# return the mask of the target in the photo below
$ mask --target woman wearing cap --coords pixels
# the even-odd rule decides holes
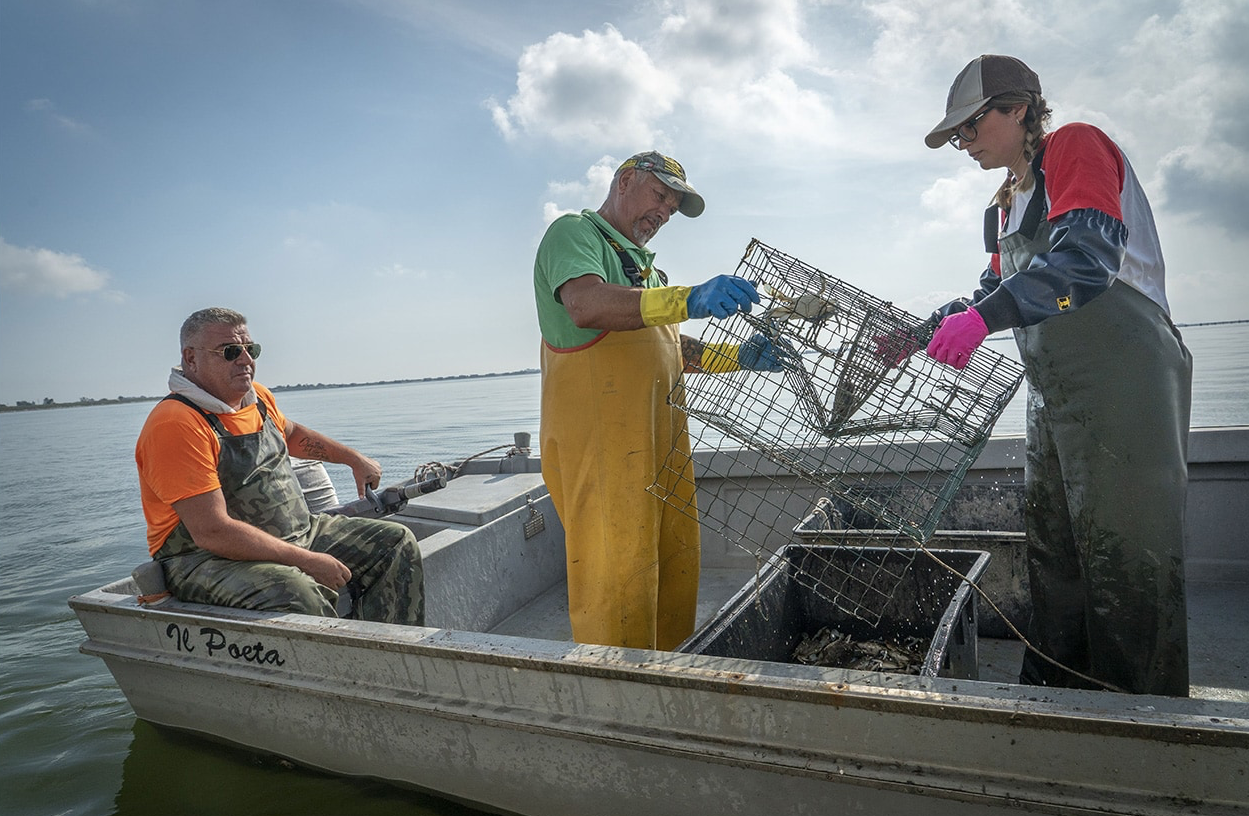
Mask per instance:
[[[1021,683],[1098,688],[1064,667],[1126,692],[1188,695],[1188,667],[1182,531],[1186,487],[1191,358],[1169,316],[1164,283],[1164,263],[1149,204],[1129,162],[1117,144],[1094,126],[1075,122],[1046,133],[1049,112],[1037,75],[1016,58],[986,54],[968,63],[950,88],[944,119],[925,137],[930,149],[949,143],[964,151],[984,169],[1009,171],[985,218],[986,250],[993,255],[974,295],[938,310],[944,316],[927,350],[934,359],[961,369],[988,334],[1012,327],[1029,380],[1024,513],[1033,608],[1028,640],[1050,660],[1027,650],[1021,671]]]

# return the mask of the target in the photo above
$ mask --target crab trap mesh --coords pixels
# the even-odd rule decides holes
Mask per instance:
[[[692,491],[661,487],[680,475],[685,458],[674,449],[650,492],[751,553],[762,565],[804,528],[872,530],[874,541],[905,553],[883,565],[831,563],[804,576],[809,588],[854,617],[874,622],[936,525],[1023,378],[1021,365],[981,346],[962,371],[936,362],[922,352],[936,326],[756,240],[752,240],[735,274],[756,283],[764,308],[708,323],[700,339],[706,344],[744,345],[760,334],[772,340],[780,370],[688,375],[668,399],[688,415],[692,443],[707,479],[695,506],[681,497]],[[810,504],[796,501],[792,489],[795,477],[827,495],[812,514]]]

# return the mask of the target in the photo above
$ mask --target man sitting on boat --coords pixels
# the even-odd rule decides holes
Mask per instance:
[[[380,485],[381,467],[375,460],[283,416],[269,390],[252,380],[261,346],[252,341],[244,316],[226,308],[208,308],[192,314],[181,327],[181,367],[172,369],[169,394],[151,412],[139,436],[135,451],[151,555],[161,563],[170,592],[181,601],[333,617],[340,592],[349,592],[352,602],[349,617],[419,626],[424,620],[423,570],[414,534],[401,524],[373,519],[310,514],[287,454],[351,466],[359,492]]]
[[[701,543],[695,511],[693,470],[685,414],[666,399],[685,371],[720,373],[742,369],[777,370],[781,367],[771,342],[760,334],[744,345],[708,344],[678,334],[676,325],[690,318],[727,317],[760,302],[753,283],[723,274],[697,286],[668,286],[663,272],[653,268],[654,254],[644,246],[676,211],[693,218],[703,213],[704,200],[687,182],[684,169],[674,160],[651,150],[628,159],[618,168],[602,207],[562,216],[551,224],[538,249],[534,270],[535,295],[542,340],[541,452],[543,476],[566,533],[569,604],[572,632],[576,642],[642,648],[672,649],[694,631]],[[663,494],[680,498],[668,504],[646,490],[658,478],[664,480]]]

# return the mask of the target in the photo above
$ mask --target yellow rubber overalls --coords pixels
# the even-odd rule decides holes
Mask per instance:
[[[569,605],[574,641],[627,647],[672,649],[693,632],[700,562],[699,536],[686,416],[668,403],[668,395],[681,378],[682,362],[676,325],[604,333],[584,346],[558,350],[542,343],[541,459],[543,475],[566,533]],[[647,491],[659,477],[663,495],[673,497],[668,504]]]

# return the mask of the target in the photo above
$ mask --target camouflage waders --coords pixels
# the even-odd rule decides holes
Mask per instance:
[[[1029,382],[1024,516],[1033,612],[1027,637],[1034,646],[1060,663],[1130,692],[1187,696],[1189,683],[1183,547],[1183,524],[1187,482],[1187,447],[1191,385],[1191,356],[1163,308],[1126,283],[1117,282],[1086,305],[1014,332]],[[1020,230],[1000,239],[1003,278],[1027,268],[1035,254],[1050,250],[1050,222],[1026,213]],[[1097,688],[1027,651],[1019,680],[1025,684]],[[1045,201],[1043,179],[1040,175],[1028,210]]]
[[[230,436],[215,416],[176,396],[199,411],[215,431],[221,444],[218,471],[229,515],[295,545],[334,556],[351,570],[352,578],[344,588],[352,596],[350,618],[421,626],[424,619],[423,574],[415,537],[405,526],[389,521],[310,514],[290,462],[283,436],[269,417],[263,401],[257,403],[264,421],[259,433]],[[298,568],[269,562],[232,560],[218,557],[195,545],[184,525],[179,523],[155,556],[162,564],[170,591],[181,601],[333,617],[339,592],[320,584]]]

